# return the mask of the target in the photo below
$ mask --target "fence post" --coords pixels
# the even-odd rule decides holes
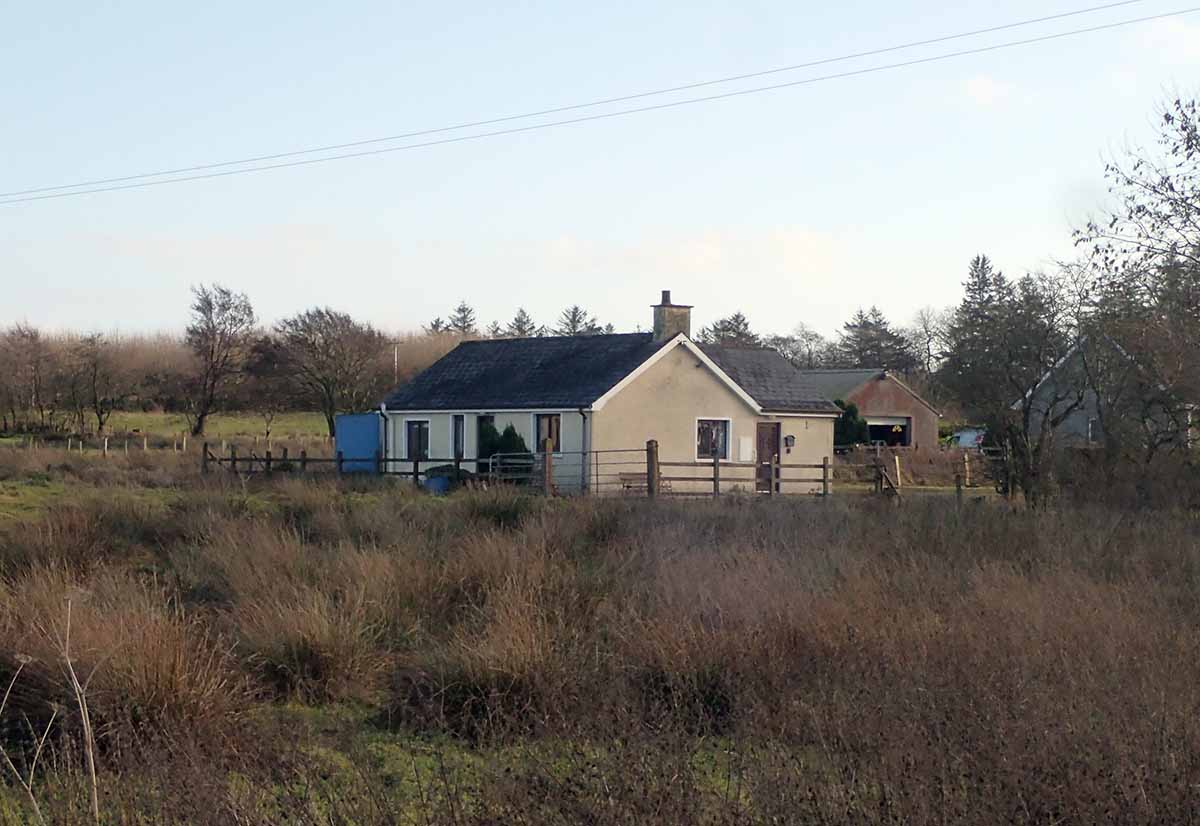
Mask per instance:
[[[780,484],[779,480],[781,475],[779,464],[779,459],[778,454],[772,454],[770,461],[770,477],[768,495],[773,496],[780,492],[779,488]]]
[[[148,449],[148,438],[145,434],[143,437],[143,452],[146,452]]]
[[[339,476],[342,475],[344,469],[343,466],[344,462],[343,451],[337,451],[336,456],[336,472]]]
[[[382,475],[383,471],[383,457],[381,451],[377,449],[375,452],[375,471],[377,475]]]
[[[272,450],[265,450],[265,471],[268,476],[272,474]]]
[[[202,448],[202,458],[201,467],[202,473],[208,474],[209,470],[209,452],[208,443],[204,441]]]
[[[229,468],[231,473],[236,473],[237,457],[237,451],[235,445],[229,445]]]
[[[124,441],[124,452],[127,457],[129,453],[129,441],[127,437]]]
[[[69,454],[71,450],[72,442],[72,437],[68,436],[67,438],[66,451]]]
[[[874,484],[874,492],[877,494],[882,494],[883,490],[883,470],[880,458],[876,455],[874,462],[875,475]]]
[[[824,456],[822,463],[822,496],[827,497],[831,494],[830,484],[831,480],[830,467],[830,460],[828,456]]]
[[[1011,501],[1014,496],[1015,476],[1010,442],[1006,441],[1004,447],[1004,457],[1006,480],[1006,498]]]
[[[646,446],[646,463],[647,497],[653,499],[658,495],[659,487],[658,442],[652,439],[647,441]]]
[[[182,438],[182,451],[186,453],[188,444],[188,435],[184,434]]]
[[[901,467],[901,462],[899,454],[894,455],[896,475],[895,485],[898,491],[902,486]]]
[[[109,454],[109,439],[107,436],[103,438],[103,445],[102,450],[104,458],[107,458]]]
[[[412,476],[414,485],[419,487],[420,483],[420,458],[414,458],[412,464]]]
[[[543,486],[545,495],[551,496],[554,490],[553,481],[553,441],[548,438],[543,441],[542,447],[543,449],[542,455],[543,471]]]
[[[714,450],[712,457],[713,465],[712,477],[713,485],[713,497],[719,497],[720,493],[720,472],[719,453]]]
[[[961,473],[955,473],[955,480],[956,506],[961,507],[963,496],[963,478]]]
[[[307,472],[307,454],[306,449],[301,449],[300,454],[300,469],[301,473]]]
[[[963,456],[964,464],[964,484],[967,488],[971,486],[971,477],[970,454],[965,452]]]
[[[173,443],[173,452],[179,452],[179,440],[174,438]]]

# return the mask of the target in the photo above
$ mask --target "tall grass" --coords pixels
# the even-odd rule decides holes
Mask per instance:
[[[0,679],[21,656],[33,658],[18,682],[4,742],[22,748],[24,723],[68,702],[51,641],[66,598],[73,600],[80,669],[91,674],[104,784],[114,821],[148,812],[149,799],[200,822],[240,818],[242,822],[673,823],[1188,822],[1200,808],[1200,525],[1189,512],[1136,512],[1078,505],[1038,512],[919,499],[896,507],[867,500],[669,502],[540,500],[496,490],[433,500],[393,484],[288,481],[245,488],[221,479],[201,482],[164,507],[122,508],[89,499],[66,514],[0,528]],[[426,744],[398,782],[374,752],[278,726],[273,709],[361,708],[359,728]],[[54,770],[45,782],[46,806],[67,821],[79,807],[70,716],[56,726]]]

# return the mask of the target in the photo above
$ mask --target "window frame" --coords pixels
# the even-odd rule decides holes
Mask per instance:
[[[695,452],[697,461],[705,460],[712,461],[712,453],[704,455],[700,453],[699,434],[701,422],[724,422],[724,440],[723,451],[719,451],[720,461],[729,462],[733,441],[733,435],[732,418],[719,416],[700,416],[695,418],[693,430],[695,441]]]
[[[450,416],[449,455],[451,459],[466,459],[466,413],[452,413]],[[461,445],[458,444],[461,428]]]
[[[542,439],[540,438],[539,425],[542,417],[557,417],[558,423],[555,444],[550,454],[557,456],[562,455],[562,424],[563,412],[557,412],[539,412],[531,414],[531,432],[534,442],[533,451],[534,455],[542,455]]]
[[[430,418],[403,418],[403,434],[404,456],[405,460],[411,460],[428,461],[431,457],[431,446],[432,427]],[[425,444],[425,456],[413,456],[410,450],[409,427],[410,424],[421,424],[424,424],[426,433]]]

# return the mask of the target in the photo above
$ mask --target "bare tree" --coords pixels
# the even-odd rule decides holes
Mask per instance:
[[[930,306],[925,306],[917,311],[909,328],[904,331],[912,346],[912,350],[919,363],[919,368],[927,375],[933,375],[940,365],[944,353],[946,332],[948,321],[947,313]]]
[[[71,349],[70,358],[76,392],[81,394],[81,401],[95,420],[97,433],[102,434],[112,413],[121,406],[132,393],[133,379],[122,360],[118,342],[111,341],[100,333],[82,336]]]
[[[251,348],[245,369],[247,380],[240,385],[239,406],[244,409],[255,411],[263,421],[263,434],[268,443],[271,438],[273,425],[278,416],[297,405],[299,390],[289,367],[288,357],[278,337],[269,335],[264,335],[257,338]]]
[[[335,435],[335,414],[375,405],[391,377],[387,339],[370,325],[356,321],[348,315],[324,307],[309,310],[278,323],[275,329],[287,368],[295,380],[325,416],[330,436]]]
[[[25,426],[34,426],[42,430],[52,429],[63,401],[61,374],[61,359],[49,340],[36,328],[23,323],[15,325],[3,335],[3,359],[9,366],[9,384],[13,402],[12,411],[14,417],[33,415],[37,420],[25,422]]]
[[[186,331],[186,341],[198,359],[198,373],[190,390],[188,415],[193,436],[203,434],[208,417],[220,407],[229,388],[241,370],[252,342],[256,318],[248,297],[217,284],[193,287],[192,320]]]

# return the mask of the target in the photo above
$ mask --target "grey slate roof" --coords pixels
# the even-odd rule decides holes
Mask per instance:
[[[775,350],[762,348],[734,348],[700,344],[701,350],[768,412],[835,413],[840,412],[825,393]]]
[[[878,377],[885,372],[883,368],[863,368],[859,369],[820,369],[800,371],[809,383],[826,398],[837,400],[844,400],[854,390],[863,384]]]
[[[389,410],[507,410],[587,407],[662,347],[662,342],[654,342],[651,332],[588,336],[503,339],[465,342],[387,397],[385,404]]]

